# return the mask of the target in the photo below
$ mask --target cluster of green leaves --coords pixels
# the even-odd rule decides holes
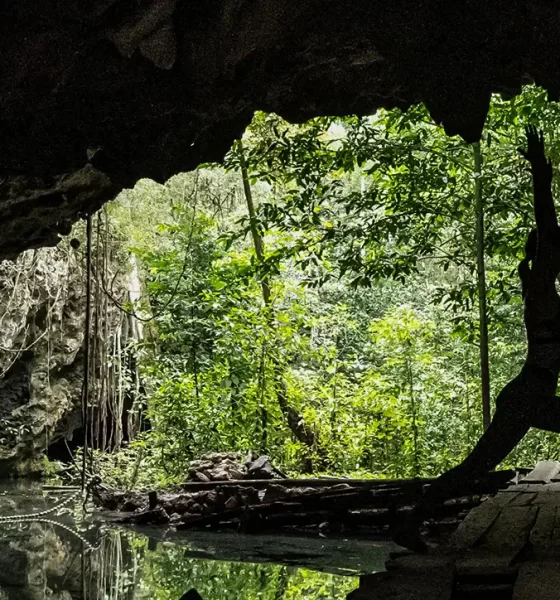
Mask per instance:
[[[472,147],[456,138],[448,138],[440,127],[435,126],[423,104],[402,113],[398,110],[380,111],[374,117],[337,119],[319,118],[295,128],[274,115],[258,114],[246,137],[245,149],[251,178],[271,183],[274,192],[259,207],[259,222],[263,232],[275,229],[299,233],[293,242],[267,255],[268,269],[272,270],[288,257],[295,258],[299,266],[307,269],[309,280],[318,286],[331,277],[347,276],[350,286],[370,286],[387,277],[404,281],[413,273],[418,273],[428,259],[436,261],[444,272],[451,268],[455,286],[441,285],[438,298],[459,312],[470,313],[476,301],[474,213],[473,193],[476,177]],[[521,95],[508,102],[494,97],[482,142],[484,165],[482,173],[486,232],[486,251],[491,270],[489,291],[492,322],[496,322],[500,307],[518,297],[515,264],[522,256],[526,238],[533,222],[530,177],[518,149],[524,142],[524,124],[546,124],[549,152],[553,158],[560,157],[560,148],[555,133],[560,117],[559,105],[547,102],[544,91],[528,86]],[[239,159],[234,146],[225,164],[234,169]]]

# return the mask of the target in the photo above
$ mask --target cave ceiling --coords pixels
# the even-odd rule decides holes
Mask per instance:
[[[293,122],[319,115],[372,114],[378,107],[404,107],[424,101],[436,121],[443,124],[447,132],[473,142],[480,136],[492,92],[515,94],[522,84],[533,81],[546,88],[554,99],[560,90],[560,1],[552,0],[415,0],[0,0],[0,252],[1,257],[13,256],[26,248],[54,244],[84,212],[94,210],[143,176],[162,181],[201,162],[220,160],[235,138],[240,135],[257,109],[276,112]]]

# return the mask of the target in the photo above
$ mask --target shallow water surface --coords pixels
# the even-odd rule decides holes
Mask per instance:
[[[170,529],[154,528],[130,529],[107,523],[97,517],[85,517],[79,503],[71,502],[66,506],[39,519],[20,522],[0,523],[0,600],[78,599],[99,600],[179,599],[190,589],[196,589],[204,600],[299,600],[344,599],[349,592],[358,588],[358,575],[383,570],[388,553],[392,548],[389,544],[367,541],[279,536],[247,536],[232,534],[177,532]],[[40,484],[0,485],[0,517],[36,513],[53,507],[68,495],[62,494],[43,494]]]

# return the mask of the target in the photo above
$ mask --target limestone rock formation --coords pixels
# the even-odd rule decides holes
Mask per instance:
[[[450,135],[459,134],[471,142],[479,137],[492,91],[514,95],[522,83],[533,80],[546,87],[554,98],[560,90],[560,1],[552,0],[524,2],[472,0],[458,4],[446,0],[390,1],[324,0],[219,0],[90,0],[0,2],[0,217],[3,224],[0,255],[14,255],[26,248],[56,244],[59,234],[84,211],[95,209],[122,188],[146,176],[160,181],[205,161],[220,160],[234,138],[242,132],[256,108],[276,112],[296,122],[321,114],[368,114],[380,107],[404,107],[424,100],[436,121],[442,122]]]
[[[80,424],[80,401],[83,370],[81,356],[84,333],[84,308],[82,270],[76,268],[79,260],[68,245],[56,248],[25,252],[16,262],[3,261],[0,267],[0,476],[13,473],[16,467],[27,473],[39,467],[41,454],[57,436],[71,436],[72,429]]]

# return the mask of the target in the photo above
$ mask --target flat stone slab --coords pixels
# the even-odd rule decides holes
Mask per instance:
[[[532,551],[537,554],[547,554],[552,544],[552,538],[556,523],[557,507],[552,505],[546,504],[539,507],[539,511],[533,528],[530,533],[530,542],[532,547]]]
[[[484,597],[511,598],[515,600],[560,600],[560,462],[543,461],[517,485],[511,485],[469,512],[447,543],[427,555],[407,555],[387,563],[388,572],[381,578],[372,579],[352,600],[389,600],[450,599],[453,592],[468,598]]]
[[[468,548],[472,546],[488,531],[500,514],[502,510],[501,505],[488,500],[479,507],[469,512],[467,516],[452,536],[449,542],[449,547],[455,549]]]
[[[560,473],[560,464],[556,461],[543,461],[538,463],[536,468],[527,475],[520,483],[533,485],[536,484],[547,484]]]
[[[513,600],[557,600],[560,596],[560,565],[557,563],[526,563],[521,566],[514,588]]]

